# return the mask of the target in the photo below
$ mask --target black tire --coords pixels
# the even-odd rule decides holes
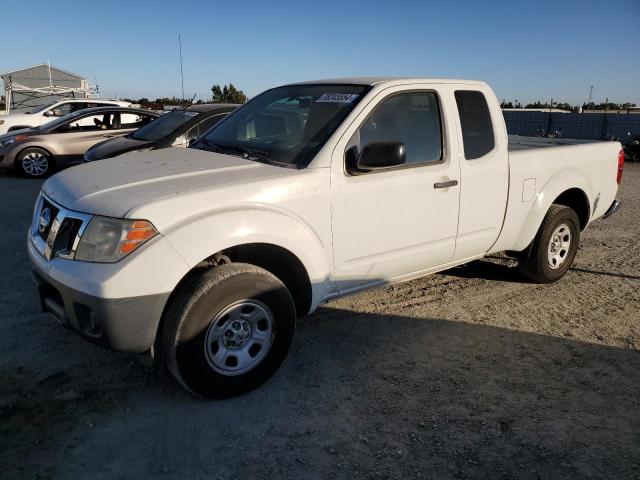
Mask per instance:
[[[50,174],[54,169],[55,164],[53,158],[50,153],[43,149],[36,147],[28,147],[17,154],[14,166],[17,171],[24,176],[31,178],[42,178]],[[38,166],[33,162],[36,161]]]
[[[181,286],[168,308],[163,322],[160,340],[161,355],[165,365],[174,377],[186,388],[196,394],[210,398],[223,398],[242,394],[259,386],[273,375],[286,357],[295,333],[296,313],[294,302],[288,290],[280,280],[266,270],[249,264],[235,263],[220,266],[195,275]],[[231,356],[240,351],[227,346],[227,330],[237,322],[222,313],[239,308],[244,316],[246,302],[250,302],[261,311],[270,314],[269,344],[264,353],[254,354],[255,360],[243,355],[236,356],[236,365],[228,368],[237,368],[241,361],[258,361],[248,371],[234,372],[221,372],[214,369],[228,367],[212,360],[214,348],[216,352],[221,348]],[[250,327],[247,339],[243,345],[248,355],[256,344],[248,346],[259,329]],[[225,331],[215,342],[210,340],[212,332]]]
[[[572,265],[579,247],[580,231],[580,225],[578,217],[574,210],[566,206],[553,204],[547,213],[532,243],[519,259],[518,266],[522,274],[534,282],[543,284],[556,282],[563,277]],[[569,246],[558,264],[554,265],[549,258],[549,252],[554,235],[564,225],[566,229],[560,231],[560,235],[556,235],[555,241],[564,235],[564,239],[569,238]],[[561,249],[557,247],[553,250],[562,253]],[[565,235],[568,229],[569,236]]]

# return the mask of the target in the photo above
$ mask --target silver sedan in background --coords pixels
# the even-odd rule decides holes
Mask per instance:
[[[28,177],[43,177],[57,169],[81,163],[85,152],[92,146],[107,139],[126,135],[145,125],[161,114],[146,110],[122,107],[98,107],[78,111],[32,129],[18,130],[0,137],[0,168],[9,169],[13,168]]]

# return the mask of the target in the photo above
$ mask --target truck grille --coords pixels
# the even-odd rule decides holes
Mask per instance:
[[[73,259],[81,236],[92,217],[86,214],[70,211],[57,204],[41,193],[36,203],[30,234],[31,240],[34,246],[48,261],[57,257]]]

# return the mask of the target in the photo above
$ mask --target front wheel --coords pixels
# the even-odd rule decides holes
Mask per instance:
[[[53,161],[51,155],[43,149],[33,147],[31,148],[27,148],[19,153],[17,156],[15,164],[17,170],[25,176],[33,178],[41,178],[48,174],[53,168]]]
[[[296,314],[294,302],[289,292],[280,280],[265,270],[249,264],[236,263],[219,266],[196,275],[186,282],[177,293],[168,308],[161,333],[161,349],[165,364],[174,377],[187,389],[201,396],[212,398],[222,398],[242,394],[259,386],[274,374],[288,353],[295,332]]]
[[[574,210],[566,206],[553,204],[547,213],[530,247],[519,257],[518,266],[521,272],[528,278],[537,283],[552,283],[563,277],[572,265],[579,246],[580,230],[579,220]]]

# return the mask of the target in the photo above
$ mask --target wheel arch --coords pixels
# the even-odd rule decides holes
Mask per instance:
[[[279,279],[287,288],[292,295],[298,316],[302,316],[310,312],[313,307],[313,286],[308,272],[302,261],[294,253],[280,245],[256,242],[257,243],[247,243],[231,246],[214,253],[197,264],[185,273],[175,286],[167,298],[156,326],[155,343],[157,348],[168,309],[178,294],[181,288],[195,276],[209,269],[214,268],[219,260],[228,258],[232,263],[237,262],[248,263],[267,270]]]
[[[561,193],[558,197],[556,197],[552,203],[566,206],[572,208],[576,213],[580,221],[580,229],[584,230],[588,224],[591,214],[591,207],[586,193],[581,188],[571,188]]]
[[[23,145],[21,149],[16,152],[13,163],[14,167],[17,168],[19,167],[18,164],[21,154],[26,150],[31,149],[38,149],[43,151],[47,153],[54,168],[56,165],[56,156],[52,153],[50,149],[41,146],[37,144],[32,144],[30,145]]]
[[[589,223],[591,212],[591,196],[592,188],[591,183],[586,175],[578,169],[571,168],[560,171],[546,182],[540,190],[530,209],[514,247],[509,250],[523,251],[533,240],[551,206],[555,203],[567,206],[575,210],[580,220],[580,227],[582,231]]]

